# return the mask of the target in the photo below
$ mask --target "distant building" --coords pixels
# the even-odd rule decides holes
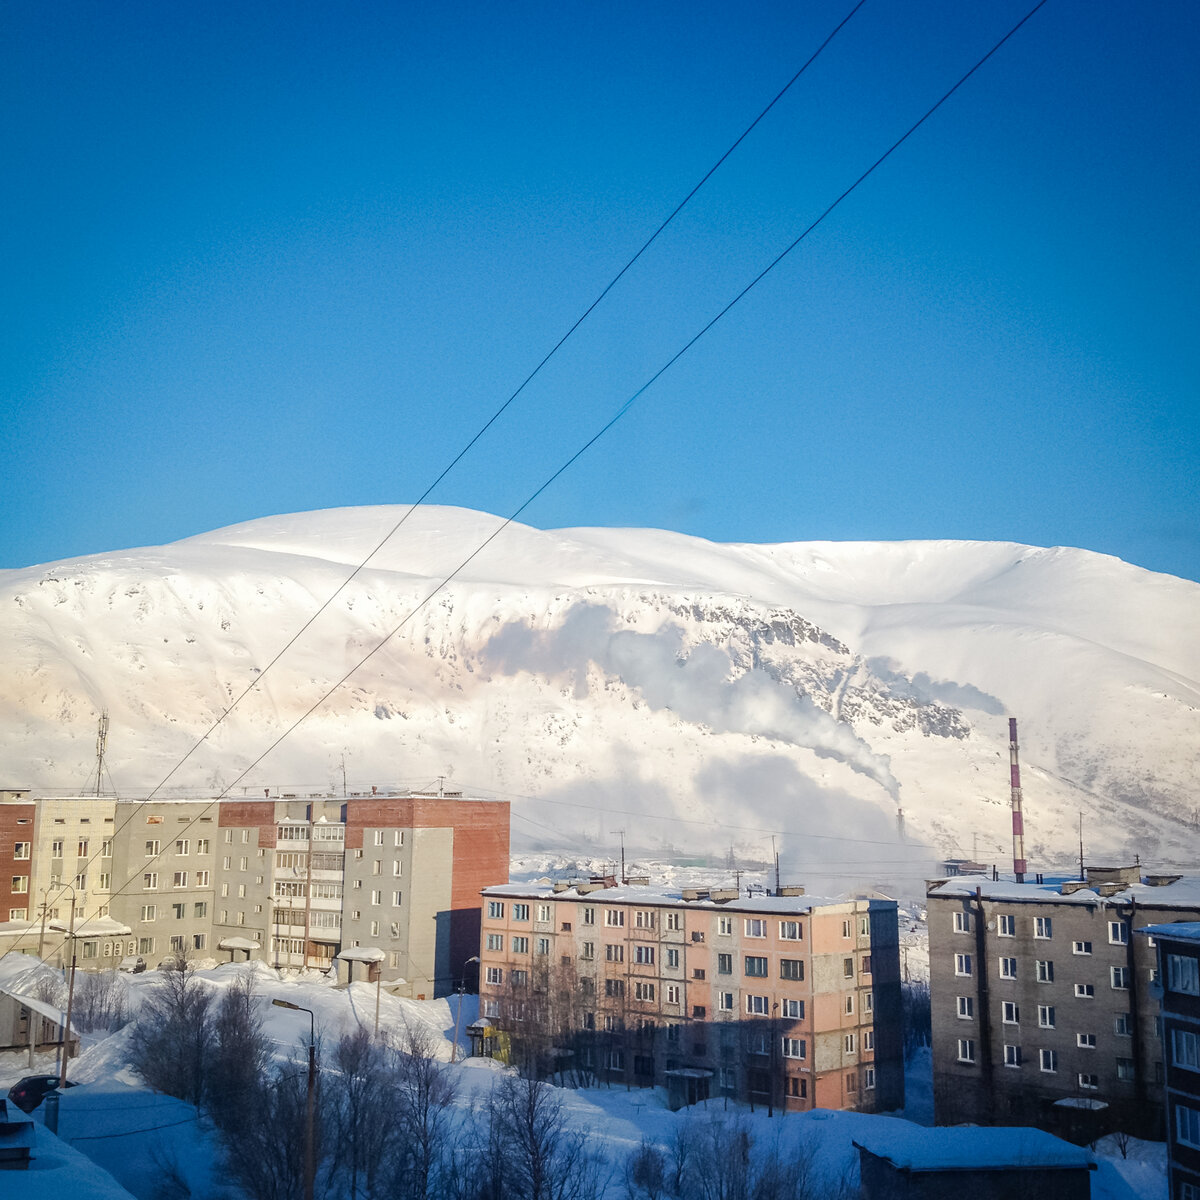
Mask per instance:
[[[723,1095],[785,1110],[821,1107],[888,1111],[904,1104],[897,906],[888,900],[832,901],[793,894],[740,896],[736,889],[657,891],[645,886],[620,886],[611,878],[542,887],[513,885],[485,889],[480,960],[481,1025],[493,1046],[532,1047],[543,1071],[581,1070],[612,1082],[666,1086],[674,1106]]]
[[[479,941],[479,891],[508,878],[509,804],[464,798],[461,793],[381,792],[339,798],[328,794],[265,796],[262,800],[159,799],[127,802],[110,796],[32,797],[22,789],[0,792],[0,895],[0,919],[0,949],[39,954],[61,965],[71,958],[62,930],[70,926],[71,895],[75,895],[76,957],[81,968],[113,968],[127,955],[141,955],[151,967],[172,959],[257,959],[282,967],[329,969],[342,948],[371,947],[381,950],[381,977],[418,996],[446,994],[470,974]]]
[[[1161,989],[1161,1014],[1163,1030],[1166,1108],[1165,1132],[1168,1148],[1168,1193],[1171,1200],[1200,1200],[1200,921],[1145,926],[1141,931],[1145,944],[1156,951]]]
[[[927,885],[935,1112],[938,1124],[1024,1124],[1075,1131],[1084,1138],[1112,1127],[1158,1136],[1163,1110],[1163,1057],[1153,950],[1133,933],[1151,924],[1200,919],[1200,879],[1143,873],[1137,868],[1088,868],[1086,880],[1021,884],[979,876],[937,881]]]

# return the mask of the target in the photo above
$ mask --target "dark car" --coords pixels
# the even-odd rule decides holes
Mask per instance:
[[[31,1113],[40,1106],[46,1094],[58,1086],[59,1075],[34,1075],[23,1078],[10,1088],[8,1098],[25,1113]],[[65,1086],[69,1088],[75,1086],[74,1081],[68,1080]]]

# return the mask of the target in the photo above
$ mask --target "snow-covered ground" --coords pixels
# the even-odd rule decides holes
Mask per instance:
[[[1075,859],[1077,815],[1084,812],[1088,855],[1192,867],[1200,853],[1193,783],[1199,772],[1200,586],[1082,550],[973,542],[719,544],[657,530],[540,530],[513,524],[428,605],[417,607],[501,522],[487,514],[427,505],[415,514],[277,664],[268,664],[403,513],[398,507],[343,509],[262,519],[175,543],[0,573],[0,752],[11,784],[78,789],[93,769],[97,715],[109,710],[108,782],[128,796],[156,785],[248,688],[254,687],[170,782],[189,792],[340,789],[344,762],[352,785],[427,785],[441,775],[468,791],[514,801],[514,845],[613,856],[620,829],[639,852],[768,860],[774,831],[785,870],[825,889],[924,879],[939,856],[1010,860],[1007,715],[1020,717],[1027,854],[1035,869],[1053,869]],[[357,663],[349,680],[246,778],[240,772]]]
[[[229,1186],[220,1174],[218,1142],[208,1122],[189,1105],[146,1089],[129,1065],[127,1030],[110,1035],[85,1037],[83,1053],[71,1063],[70,1075],[81,1084],[62,1096],[59,1139],[108,1172],[140,1200],[150,1200],[172,1170],[185,1182],[195,1200],[215,1197]],[[326,1044],[356,1025],[374,1026],[376,990],[364,984],[341,990],[316,973],[282,975],[266,967],[224,966],[200,973],[213,988],[225,988],[243,972],[252,969],[267,1033],[282,1060],[301,1061],[300,1037],[307,1034],[307,1015],[271,1006],[275,997],[313,1009],[319,1034]],[[695,1117],[695,1112],[670,1113],[662,1091],[598,1087],[560,1092],[571,1127],[588,1134],[589,1144],[618,1165],[647,1137],[668,1144],[680,1122]],[[781,1118],[731,1105],[737,1116],[748,1124],[758,1145],[807,1143],[820,1170],[838,1177],[857,1162],[850,1142],[879,1122],[895,1122],[897,1117],[821,1111]],[[434,1034],[435,1053],[456,1076],[459,1120],[469,1120],[471,1102],[487,1092],[504,1069],[491,1060],[465,1059],[449,1065],[458,999],[416,1002],[381,994],[379,1027],[395,1035],[408,1023]],[[1165,1158],[1161,1144],[1132,1143],[1125,1159],[1111,1138],[1097,1148],[1100,1169],[1093,1175],[1093,1200],[1164,1200]],[[66,1153],[48,1138],[39,1143],[40,1170],[57,1166],[53,1179],[71,1180],[67,1195],[116,1200],[97,1180],[99,1175],[65,1161]],[[901,1116],[925,1124],[933,1117],[928,1051],[917,1053],[909,1067],[907,1108]],[[5,1088],[30,1071],[26,1052],[0,1054],[0,1084]],[[28,961],[12,956],[0,962],[0,986],[19,988],[29,969]],[[157,981],[155,972],[123,978],[133,1010]],[[464,1029],[478,1013],[474,997],[464,997],[460,1028]],[[51,1056],[38,1056],[34,1071],[52,1070]],[[607,1200],[619,1200],[624,1190],[614,1178]],[[710,1114],[725,1116],[723,1101],[708,1104]]]

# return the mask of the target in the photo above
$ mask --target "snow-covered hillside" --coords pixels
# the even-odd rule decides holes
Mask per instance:
[[[425,506],[409,520],[170,781],[197,792],[340,787],[343,754],[351,785],[426,783],[443,774],[457,787],[514,798],[516,841],[608,853],[622,828],[631,847],[767,859],[775,830],[786,873],[858,880],[921,875],[934,855],[963,854],[1001,863],[1009,856],[1007,715],[1020,718],[1028,852],[1034,869],[1073,858],[1080,810],[1090,856],[1196,863],[1195,784],[1200,775],[1200,586],[1086,551],[965,542],[722,545],[663,531],[508,527],[413,617],[417,606],[501,524],[489,514]],[[108,708],[111,781],[127,795],[154,786],[245,690],[405,511],[398,506],[325,511],[259,520],[172,544],[0,573],[0,749],[8,785],[75,789],[92,771],[97,714]],[[243,778],[238,775],[345,675],[345,684]]]

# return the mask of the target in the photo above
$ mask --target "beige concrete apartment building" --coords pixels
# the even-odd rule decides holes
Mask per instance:
[[[895,902],[879,900],[826,901],[796,893],[743,897],[734,889],[653,890],[646,886],[621,886],[611,878],[543,887],[514,885],[484,889],[480,987],[481,1015],[516,1043],[545,1034],[554,1044],[548,1052],[606,1080],[667,1087],[676,1105],[723,1094],[790,1111],[819,1107],[885,1110],[903,1105],[903,1089],[897,913]]]
[[[1200,919],[1200,879],[1143,873],[1139,868],[1088,868],[1086,880],[1018,884],[977,876],[930,882],[927,891],[931,986],[935,1113],[938,1124],[1030,1124],[1073,1132],[1088,1124],[1154,1132],[1162,1124],[1163,1060],[1155,954],[1150,938],[1132,936],[1147,925]]]

